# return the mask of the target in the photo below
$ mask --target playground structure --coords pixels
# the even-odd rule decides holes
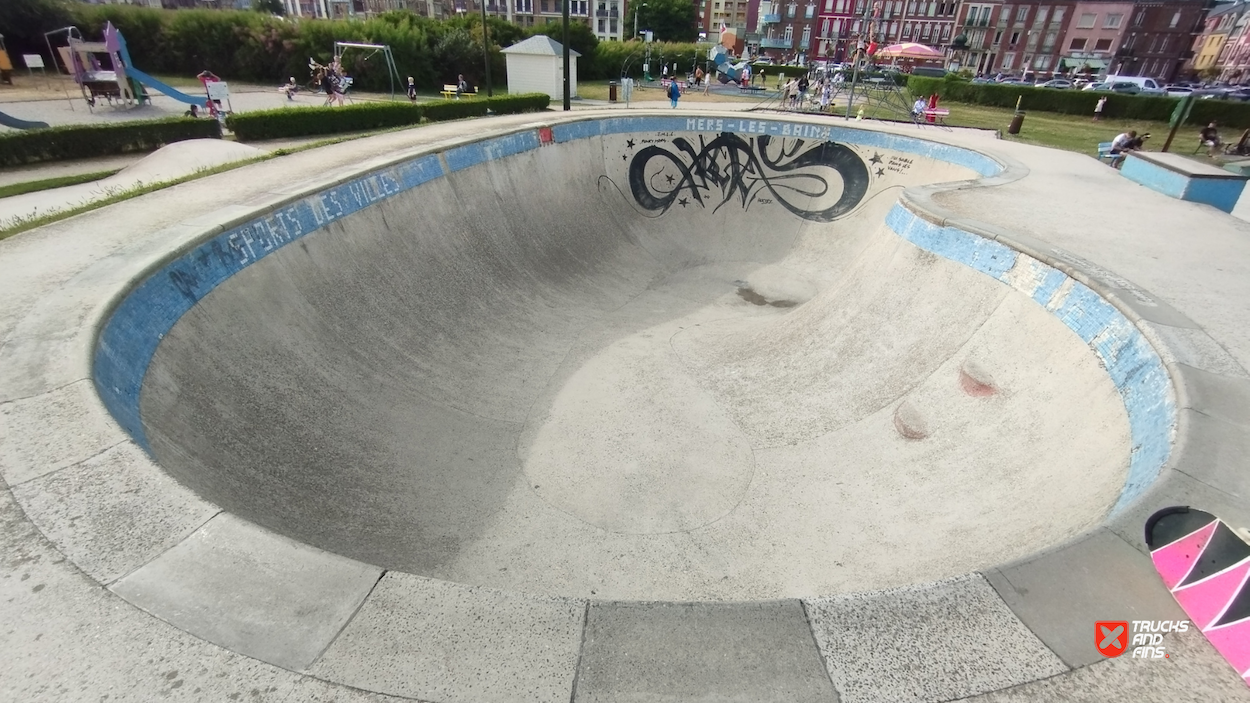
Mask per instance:
[[[71,26],[46,33],[45,37],[51,52],[53,36],[64,34],[67,45],[55,47],[67,71],[79,86],[84,100],[92,110],[102,98],[112,105],[133,106],[150,100],[148,88],[182,103],[205,109],[216,119],[223,115],[223,103],[229,112],[228,85],[206,70],[197,76],[205,90],[204,96],[193,96],[180,91],[136,68],[132,62],[123,34],[110,22],[105,26],[103,42],[85,41],[77,27]]]
[[[381,52],[388,72],[390,99],[394,101],[397,84],[402,84],[393,56],[390,45],[350,42],[336,41],[334,45],[334,60],[332,65],[337,66],[342,70],[343,59],[349,49],[357,49],[371,51],[359,61],[366,61]],[[344,93],[351,84],[352,80],[344,75],[343,79],[345,80]]]

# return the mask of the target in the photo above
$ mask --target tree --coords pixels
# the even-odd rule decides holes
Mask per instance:
[[[587,23],[571,19],[569,29],[569,40],[570,48],[582,55],[584,61],[589,62],[599,42],[598,38]],[[529,32],[530,36],[539,35],[545,35],[559,43],[563,41],[563,26],[561,21],[534,26]]]
[[[281,0],[253,0],[251,8],[255,11],[280,16],[284,16],[284,8]]]
[[[43,33],[71,24],[71,9],[67,2],[60,0],[0,0],[0,34],[4,35],[10,57],[20,56],[20,54],[43,54],[45,62],[50,66],[55,57],[47,56]]]
[[[696,14],[695,5],[689,0],[645,0],[645,4],[639,3],[633,7],[638,11],[638,31],[651,30],[654,34],[654,40],[669,42],[693,42],[697,39]],[[633,17],[625,17],[626,27],[632,32]]]

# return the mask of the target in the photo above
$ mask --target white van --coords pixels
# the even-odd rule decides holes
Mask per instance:
[[[1113,84],[1126,82],[1136,84],[1140,89],[1139,94],[1146,95],[1166,95],[1166,92],[1160,84],[1153,78],[1138,76],[1131,76],[1109,75],[1104,79],[1106,83]]]

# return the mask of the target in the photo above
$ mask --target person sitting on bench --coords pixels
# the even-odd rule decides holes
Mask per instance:
[[[1222,143],[1218,133],[1217,123],[1213,121],[1200,131],[1200,145],[1208,147],[1208,157],[1214,157]]]
[[[1120,168],[1127,152],[1133,150],[1133,146],[1137,141],[1137,134],[1135,130],[1131,130],[1128,132],[1119,134],[1112,142],[1111,148],[1109,152],[1110,158],[1110,165],[1118,169]]]

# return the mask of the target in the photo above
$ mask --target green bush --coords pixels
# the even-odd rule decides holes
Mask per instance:
[[[130,122],[100,125],[76,125],[24,131],[0,135],[0,166],[10,166],[63,159],[78,159],[134,152],[151,151],[174,142],[192,139],[221,137],[220,124],[213,119],[169,118],[160,120]]]
[[[340,107],[285,108],[236,114],[227,118],[227,125],[241,141],[248,141],[365,131],[417,124],[423,120],[440,121],[487,115],[488,109],[499,115],[545,110],[551,98],[543,93],[476,99],[433,101],[414,105],[406,102],[380,103],[361,103]]]
[[[1136,120],[1169,121],[1178,99],[1172,97],[1127,95],[1102,92],[1037,88],[1027,86],[994,84],[976,84],[955,80],[910,76],[907,83],[909,91],[917,97],[936,93],[946,100],[994,107],[1015,108],[1017,99],[1023,97],[1019,107],[1026,111],[1039,111],[1088,116],[1092,117],[1094,108],[1100,97],[1108,97],[1102,113],[1104,117]],[[1217,120],[1222,126],[1243,128],[1250,127],[1250,104],[1213,100],[1199,100],[1195,103],[1188,122],[1193,125]]]

